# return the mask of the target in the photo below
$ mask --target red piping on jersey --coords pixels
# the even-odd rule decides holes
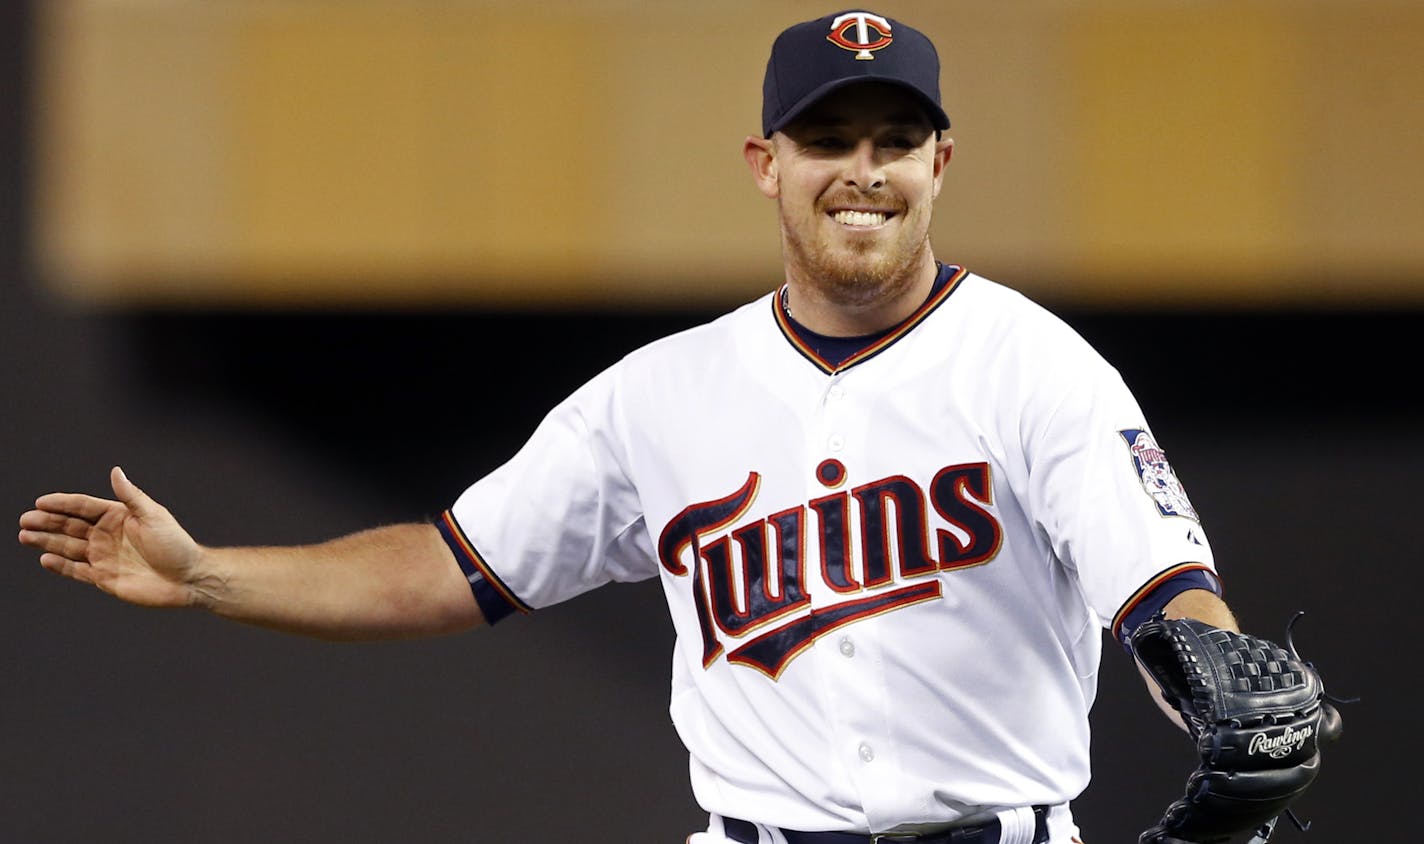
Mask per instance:
[[[925,317],[946,300],[968,272],[965,268],[951,265],[953,274],[940,290],[932,295],[911,315],[883,337],[864,349],[850,356],[838,366],[834,366],[817,354],[799,335],[780,305],[780,294],[771,297],[771,305],[776,323],[790,344],[802,355],[827,375],[835,374],[879,354],[918,325]]]
[[[1159,586],[1177,575],[1190,571],[1197,570],[1205,571],[1214,578],[1216,575],[1209,565],[1195,563],[1184,563],[1168,568],[1151,579],[1134,593],[1115,615],[1112,622],[1111,631],[1114,638],[1120,640],[1122,623],[1131,612],[1139,604]]]

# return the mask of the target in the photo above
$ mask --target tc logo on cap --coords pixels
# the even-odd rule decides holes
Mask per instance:
[[[884,18],[867,12],[860,11],[845,13],[834,18],[831,25],[831,31],[827,39],[843,49],[854,52],[856,60],[871,60],[875,58],[872,51],[880,50],[892,43],[891,28],[889,21]]]

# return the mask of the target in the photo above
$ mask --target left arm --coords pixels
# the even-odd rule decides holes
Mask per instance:
[[[1177,595],[1164,608],[1165,617],[1169,619],[1189,618],[1198,620],[1221,629],[1240,632],[1236,617],[1221,598],[1212,592],[1204,589],[1190,589]],[[1137,669],[1151,697],[1166,717],[1186,732],[1186,727],[1179,714],[1161,695],[1159,687],[1141,663],[1137,663]]]
[[[1265,844],[1278,822],[1318,776],[1322,746],[1340,737],[1341,720],[1325,694],[1319,674],[1296,653],[1287,636],[1286,647],[1239,631],[1233,614],[1216,595],[1195,589],[1180,593],[1167,603],[1162,616],[1140,623],[1130,636],[1133,652],[1159,704],[1192,738],[1199,760],[1188,778],[1183,796],[1168,805],[1158,822],[1139,836],[1139,844],[1182,844],[1189,841],[1224,842],[1252,832],[1251,844]]]
[[[1166,604],[1165,615],[1168,619],[1183,618],[1192,618],[1222,629],[1241,632],[1233,613],[1221,598],[1213,592],[1203,589],[1190,589],[1179,594]]]

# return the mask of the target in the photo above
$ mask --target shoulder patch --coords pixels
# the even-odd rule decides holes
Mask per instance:
[[[1140,429],[1127,429],[1118,431],[1127,443],[1133,464],[1145,491],[1153,500],[1160,513],[1165,516],[1180,516],[1199,521],[1198,514],[1192,506],[1182,485],[1170,465],[1165,454],[1148,431]]]

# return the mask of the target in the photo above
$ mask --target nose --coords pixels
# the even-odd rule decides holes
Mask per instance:
[[[885,176],[882,162],[877,154],[876,146],[871,138],[861,138],[846,155],[844,177],[845,184],[857,187],[863,191],[877,190],[885,185]]]

